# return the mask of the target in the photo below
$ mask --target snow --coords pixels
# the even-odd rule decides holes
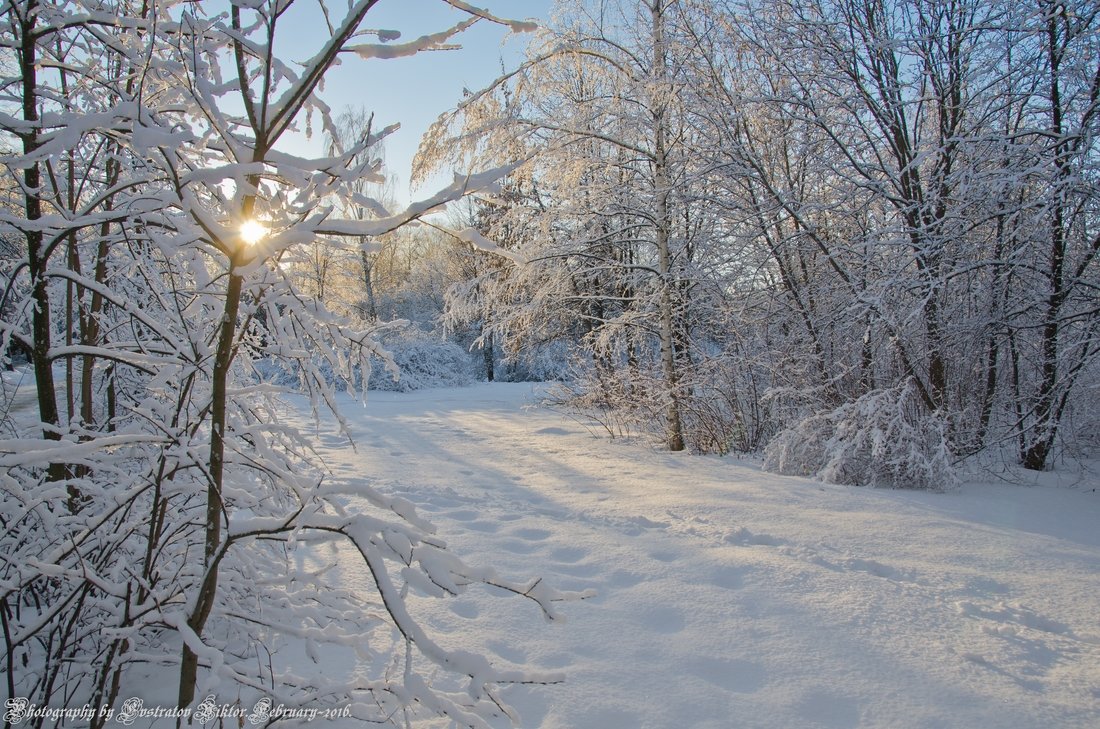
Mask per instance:
[[[394,45],[385,45],[394,38],[384,39],[384,44],[367,44],[351,45],[344,48],[348,52],[355,53],[364,59],[392,59],[412,56],[418,53],[435,50],[456,50],[462,46],[448,43],[450,39],[466,30],[477,21],[477,17],[471,17],[446,30],[422,36],[412,42]]]
[[[964,727],[968,728],[1100,727],[1100,496],[1095,475],[1067,487],[968,482],[949,494],[866,489],[765,473],[751,461],[670,453],[639,442],[609,441],[557,413],[528,406],[537,392],[532,385],[499,383],[465,388],[371,394],[365,407],[347,400],[342,406],[357,447],[324,428],[315,434],[318,451],[331,463],[335,481],[363,482],[412,503],[463,561],[517,580],[539,576],[553,589],[598,591],[592,599],[560,605],[565,624],[548,624],[529,603],[474,590],[444,600],[412,598],[410,609],[445,650],[484,652],[498,668],[567,675],[561,685],[509,687],[503,697],[520,712],[521,727],[627,729],[794,727]],[[310,417],[300,416],[303,430],[314,429]]]

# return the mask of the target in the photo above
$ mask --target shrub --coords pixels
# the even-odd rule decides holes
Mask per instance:
[[[412,330],[383,338],[383,345],[398,368],[400,375],[396,380],[382,362],[372,360],[373,369],[368,381],[368,389],[404,392],[428,388],[465,386],[473,384],[476,380],[471,355],[454,343],[416,330]]]
[[[765,449],[765,468],[776,473],[813,477],[832,483],[879,487],[943,490],[956,484],[945,420],[938,414],[925,411],[911,381],[898,387],[874,391],[830,411],[809,416],[778,434]]]

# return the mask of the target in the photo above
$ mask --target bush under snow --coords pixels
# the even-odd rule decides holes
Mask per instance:
[[[356,387],[372,390],[406,392],[429,388],[469,386],[477,380],[471,355],[455,344],[415,329],[378,333],[379,347],[369,358],[370,365],[365,384],[361,381],[363,369],[357,364],[349,368]],[[302,363],[292,360],[278,361],[272,357],[257,362],[256,369],[262,378],[279,386],[296,389],[305,389],[301,381]],[[347,388],[346,375],[336,375],[332,366],[324,357],[314,356],[309,363],[310,370],[318,372],[327,385],[341,391]]]
[[[368,389],[404,392],[428,388],[465,386],[473,384],[476,380],[471,355],[453,342],[412,330],[398,336],[384,337],[382,343],[400,372],[396,380],[383,363],[372,361],[373,369],[368,381]]]
[[[765,469],[782,474],[812,477],[833,483],[864,486],[942,490],[956,484],[947,437],[947,426],[943,418],[924,409],[911,381],[898,387],[874,391],[830,411],[809,416],[776,435],[765,449]]]

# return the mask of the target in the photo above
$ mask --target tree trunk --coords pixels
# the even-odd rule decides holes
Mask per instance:
[[[487,382],[493,382],[495,378],[494,365],[494,336],[491,329],[485,336],[485,343],[483,347],[483,358],[486,375]]]
[[[1040,347],[1040,379],[1033,409],[1032,431],[1019,457],[1024,468],[1035,470],[1045,470],[1057,434],[1061,413],[1056,392],[1059,384],[1059,359],[1062,328],[1060,323],[1062,306],[1066,297],[1064,274],[1066,251],[1065,192],[1070,175],[1068,155],[1070,150],[1064,131],[1064,114],[1059,75],[1065,39],[1058,31],[1059,14],[1065,13],[1052,3],[1045,3],[1049,17],[1047,23],[1047,59],[1050,76],[1049,99],[1051,119],[1051,134],[1055,141],[1053,150],[1055,173],[1053,189],[1053,206],[1049,231],[1050,245],[1047,261],[1048,269],[1049,293],[1046,300]]]
[[[666,444],[671,451],[682,451],[685,447],[680,404],[679,379],[676,355],[672,288],[674,284],[672,272],[670,237],[672,222],[668,203],[669,193],[667,146],[667,122],[665,102],[666,64],[664,33],[663,0],[653,0],[651,7],[653,50],[653,74],[658,98],[652,110],[652,119],[654,126],[654,179],[656,231],[655,236],[658,257],[659,293],[659,332],[661,361],[666,388]]]
[[[366,317],[369,322],[376,322],[378,317],[375,295],[373,284],[373,262],[368,251],[360,250],[360,259],[367,305],[366,312]]]
[[[218,578],[218,554],[221,543],[221,528],[223,513],[222,489],[223,485],[228,373],[233,360],[234,344],[243,280],[235,261],[231,261],[224,312],[222,318],[212,374],[211,434],[206,512],[205,518],[204,565],[205,574],[194,609],[188,619],[188,626],[200,637],[211,612],[216,595]],[[185,644],[181,661],[178,705],[181,709],[190,705],[194,698],[198,663],[197,655]]]
[[[51,304],[45,272],[50,252],[45,248],[42,231],[29,226],[25,234],[31,286],[31,297],[34,303],[32,313],[32,343],[30,355],[35,376],[40,419],[43,426],[43,439],[55,441],[60,439],[56,386],[50,357],[51,339]],[[22,78],[22,91],[23,119],[29,128],[21,134],[23,155],[32,156],[39,147],[37,79],[37,0],[30,0],[24,7],[24,14],[19,18],[20,36],[19,59]],[[42,183],[40,166],[36,161],[24,169],[24,203],[26,220],[30,223],[42,219],[43,207],[39,191]],[[48,477],[52,482],[64,479],[67,472],[63,463],[51,463],[48,469]]]

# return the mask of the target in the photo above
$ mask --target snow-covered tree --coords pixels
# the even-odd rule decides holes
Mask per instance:
[[[787,298],[798,312],[817,359],[835,368],[812,387],[832,389],[846,370],[859,375],[834,394],[843,399],[911,380],[926,408],[948,418],[950,437],[960,451],[973,451],[1015,432],[1022,464],[1032,469],[1046,466],[1061,414],[1054,388],[1065,398],[1096,356],[1088,342],[1095,322],[1072,291],[1095,273],[1094,236],[1081,216],[1075,240],[1059,215],[1070,183],[1078,216],[1095,204],[1096,188],[1088,173],[1096,149],[1072,140],[1092,139],[1089,89],[1095,90],[1100,68],[1081,61],[1095,45],[1095,11],[1072,12],[1060,21],[1057,10],[971,3],[853,1],[746,3],[731,12],[726,49],[750,47],[751,54],[726,52],[723,94],[732,181],[753,194],[790,233],[765,237]],[[783,129],[778,140],[752,121],[755,114]],[[1067,256],[1077,262],[1072,284],[1062,277]],[[789,150],[795,141],[804,146],[793,164]],[[1076,58],[1071,67],[1058,64],[1063,56]]]
[[[0,446],[1,601],[4,647],[0,668],[9,697],[44,706],[114,704],[124,691],[174,679],[181,709],[210,693],[266,696],[288,705],[342,704],[362,721],[403,721],[423,711],[475,727],[508,710],[496,694],[497,685],[556,678],[494,669],[486,660],[438,646],[408,611],[409,594],[451,595],[475,583],[491,584],[535,600],[549,617],[561,596],[538,581],[518,584],[461,564],[407,502],[382,495],[364,483],[333,480],[308,457],[308,441],[286,422],[269,370],[271,363],[297,378],[318,413],[334,404],[333,374],[354,390],[382,351],[367,331],[299,290],[286,261],[323,239],[367,244],[464,194],[491,186],[499,170],[461,178],[429,199],[394,212],[356,186],[377,173],[378,134],[367,133],[316,160],[280,152],[278,143],[295,124],[337,128],[317,89],[341,55],[382,61],[445,47],[474,22],[497,22],[528,30],[457,2],[463,21],[405,44],[391,31],[363,28],[376,0],[308,10],[293,2],[237,2],[217,8],[194,2],[143,4],[27,0],[3,5],[3,40],[19,66],[3,83],[4,172],[15,187],[20,210],[3,209],[0,234],[15,242],[4,288],[2,335],[30,357],[37,400],[36,416],[12,412]],[[298,65],[283,60],[280,39],[310,18],[329,30],[313,55]],[[362,669],[336,681],[297,655],[351,650]],[[366,593],[349,590],[332,570],[351,558],[359,561],[374,583]]]
[[[513,184],[532,193],[504,201],[484,231],[533,230],[520,245],[525,260],[496,290],[494,329],[506,348],[554,337],[572,338],[586,354],[570,396],[625,421],[662,424],[666,444],[704,449],[755,448],[796,421],[868,402],[888,402],[901,387],[910,388],[931,422],[945,422],[945,446],[958,455],[1010,445],[1028,469],[1049,466],[1062,422],[1097,374],[1096,241],[1097,12],[1089,5],[986,3],[931,0],[734,0],[719,3],[577,2],[561,4],[554,29],[541,35],[523,68],[491,93],[476,95],[437,128],[436,150],[448,127],[462,152],[493,160],[531,156]]]
[[[495,94],[478,96],[466,103],[458,132],[466,150],[492,160],[515,155],[517,148],[534,160],[514,180],[514,188],[530,192],[506,204],[510,212],[496,216],[490,235],[509,228],[533,231],[523,243],[522,254],[529,262],[511,277],[513,302],[501,306],[493,325],[503,337],[542,341],[562,335],[580,339],[590,355],[585,368],[599,383],[589,390],[599,400],[611,394],[609,379],[624,377],[614,407],[637,404],[639,421],[662,423],[664,443],[673,451],[685,448],[684,411],[691,392],[690,375],[700,291],[714,283],[703,263],[713,239],[703,176],[693,147],[696,137],[683,89],[687,81],[690,9],[686,4],[656,1],[564,5],[556,29],[543,35],[529,54],[529,63]],[[531,301],[518,301],[514,290],[527,290]]]

